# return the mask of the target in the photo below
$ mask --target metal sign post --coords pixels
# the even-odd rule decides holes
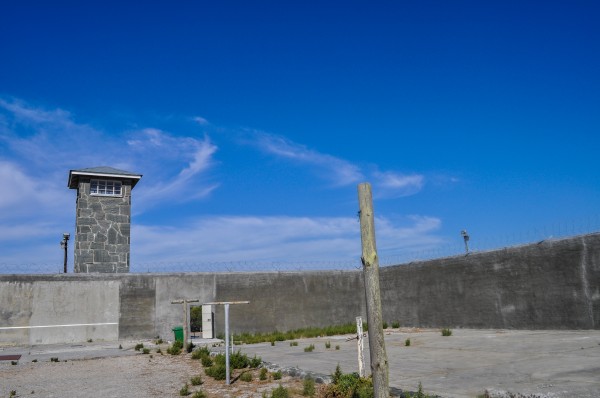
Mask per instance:
[[[229,304],[249,304],[249,301],[232,301],[230,302],[212,302],[202,304],[204,305],[224,305],[225,323],[225,346],[226,368],[226,385],[230,385],[230,361],[229,338]]]

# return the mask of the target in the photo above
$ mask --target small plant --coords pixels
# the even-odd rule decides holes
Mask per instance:
[[[120,343],[118,348],[121,349],[122,349],[122,345]]]
[[[384,321],[383,324],[383,329],[387,329],[388,327],[388,323]]]
[[[161,349],[159,347],[156,351],[157,354],[159,354],[163,355],[163,353]]]
[[[290,346],[298,346],[298,342],[296,341],[291,341],[290,344]]]
[[[92,343],[93,341],[91,338],[87,340],[88,343]]]
[[[340,367],[339,363],[338,363],[334,372],[331,376],[333,385],[334,384],[338,384],[338,383],[340,379],[343,374]]]
[[[331,347],[331,343],[332,342],[329,341],[325,342],[325,347],[326,349],[330,349]]]
[[[18,361],[11,361],[11,365],[13,365],[13,366],[18,364]]]
[[[312,352],[315,348],[316,347],[312,344],[310,344],[310,345],[304,348],[304,352]]]
[[[252,374],[249,372],[245,372],[241,374],[240,379],[242,381],[247,382],[251,382],[253,378],[252,379]]]
[[[407,338],[405,341],[405,346],[407,346],[407,347],[411,345],[411,341],[410,338]]]
[[[265,368],[261,368],[259,375],[259,380],[263,380],[261,381],[267,380],[268,370]]]
[[[340,350],[340,346],[338,345],[336,345],[335,348],[335,350]]]
[[[155,345],[159,345],[164,343],[162,339],[161,338],[157,338],[154,342]]]
[[[203,367],[209,367],[213,366],[213,362],[210,356],[206,355],[202,355],[204,356],[201,356],[201,362]]]
[[[173,344],[168,348],[167,349],[167,353],[171,354],[172,355],[178,355],[181,353],[183,346],[183,342],[177,340],[173,342]]]
[[[196,391],[192,396],[192,398],[206,398],[206,396],[203,391]]]
[[[396,321],[392,322],[392,328],[396,328],[394,329],[400,328],[400,322]]]
[[[37,363],[39,361],[37,359],[33,359],[32,361],[33,363]]]
[[[273,379],[276,380],[280,380],[282,378],[282,374],[281,370],[279,370],[273,373]]]
[[[143,343],[140,343],[136,344],[136,345],[134,349],[136,350],[134,351],[139,351],[144,348],[144,347]]]
[[[289,397],[289,393],[287,389],[281,385],[279,385],[279,387],[273,390],[271,396],[271,398],[287,398]]]
[[[147,355],[148,354],[150,353],[150,349],[148,348],[143,348],[142,353]]]
[[[191,394],[189,390],[189,386],[186,382],[185,385],[180,389],[179,394],[181,396],[187,396]]]
[[[58,357],[51,357],[50,360],[52,362],[59,362],[59,361]]]
[[[226,368],[225,364],[218,364],[216,363],[211,366],[207,368],[205,368],[205,372],[208,376],[212,377],[216,380],[225,380],[226,378]]]
[[[442,336],[443,336],[447,337],[452,335],[452,330],[448,328],[443,328],[441,331]]]
[[[313,397],[315,394],[315,380],[311,377],[309,376],[304,379],[303,384],[303,390],[302,395],[304,396]]]
[[[196,376],[192,377],[190,381],[193,386],[195,386],[202,385],[203,383],[201,375]]]
[[[258,368],[262,363],[262,358],[260,357],[256,357],[256,355],[251,359],[249,361],[249,367],[252,368]]]
[[[271,346],[275,346],[275,340],[271,340],[270,344],[271,342]]]
[[[15,390],[11,390],[10,393],[9,397],[15,397],[17,393],[16,392]]]

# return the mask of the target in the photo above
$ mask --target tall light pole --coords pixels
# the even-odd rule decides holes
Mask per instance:
[[[463,237],[465,246],[465,250],[467,254],[469,253],[469,249],[468,242],[470,238],[470,237],[466,230],[462,230],[461,233],[461,234]]]
[[[70,234],[68,233],[63,233],[63,240],[60,242],[61,246],[64,250],[64,273],[67,273],[67,261],[68,245],[68,241],[70,237]]]

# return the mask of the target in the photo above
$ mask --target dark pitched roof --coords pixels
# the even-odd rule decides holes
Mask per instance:
[[[132,189],[143,176],[140,174],[122,170],[107,166],[98,166],[100,167],[84,168],[85,169],[70,170],[69,174],[68,187],[74,189],[78,187],[79,176],[111,177],[116,178],[128,179],[132,181]]]

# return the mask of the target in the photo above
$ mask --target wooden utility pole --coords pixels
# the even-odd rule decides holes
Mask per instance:
[[[379,279],[379,266],[376,246],[371,186],[367,183],[358,184],[359,209],[362,249],[362,260],[366,295],[368,328],[370,355],[370,364],[373,378],[374,398],[389,398],[389,378],[387,357],[384,339],[382,313]]]

